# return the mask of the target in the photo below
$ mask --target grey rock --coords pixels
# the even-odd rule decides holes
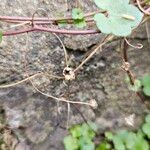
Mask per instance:
[[[127,127],[131,127],[126,123],[125,118],[133,114],[135,115],[135,121],[132,129],[138,128],[146,111],[150,112],[134,93],[128,90],[128,85],[124,82],[125,74],[120,68],[122,64],[121,59],[119,46],[119,42],[117,39],[104,47],[102,52],[99,52],[81,68],[77,74],[75,80],[68,82],[54,78],[45,75],[37,77],[31,80],[34,84],[41,92],[58,97],[63,97],[70,100],[75,101],[89,102],[92,99],[96,100],[98,107],[96,110],[88,106],[82,105],[75,105],[78,109],[71,105],[69,120],[69,126],[80,123],[84,121],[80,113],[84,115],[87,120],[92,120],[98,124],[100,129],[106,130],[107,129],[115,130],[119,128]],[[37,150],[62,150],[63,148],[62,140],[67,134],[66,128],[67,122],[67,116],[68,112],[66,103],[58,102],[39,93],[28,81],[11,88],[4,89],[0,89],[0,105],[3,105],[6,113],[6,119],[7,123],[15,133],[20,135],[27,142],[23,142],[15,148],[17,150],[26,150],[30,149]],[[65,66],[64,53],[61,44],[52,34],[46,33],[36,33],[29,33],[29,43],[28,48],[25,46],[26,42],[26,34],[9,37],[4,37],[3,41],[0,45],[0,84],[6,84],[13,83],[22,79],[26,78],[26,71],[31,75],[41,71],[47,72],[48,75],[54,74],[61,76]],[[18,1],[0,0],[0,5],[1,15],[31,16],[39,7],[44,8],[51,17],[66,15],[67,10],[76,5],[75,1],[68,1],[68,7],[66,1],[67,0],[47,1],[49,0]],[[66,47],[70,57],[70,66],[74,68],[78,65],[91,49],[92,50],[103,36],[101,33],[97,35],[79,36],[63,35],[60,36]],[[145,26],[138,30],[136,35],[129,38],[130,42],[135,44],[139,42],[145,46],[140,50],[136,50],[131,47],[128,51],[133,73],[136,74],[136,77],[140,77],[144,74],[150,74],[149,63],[150,65],[149,52],[149,47],[145,27]],[[96,9],[96,5],[92,5],[92,1],[83,0],[80,4],[84,7],[84,11],[89,12]],[[3,29],[10,28],[5,23],[0,23],[1,28]],[[44,12],[39,11],[39,16],[45,16]],[[67,26],[68,29],[73,29],[74,27]],[[27,60],[27,70],[24,67]],[[26,52],[28,57],[25,58]]]

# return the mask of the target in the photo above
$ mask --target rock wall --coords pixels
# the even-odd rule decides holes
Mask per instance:
[[[127,127],[127,128],[136,129],[140,124],[145,113],[149,111],[136,95],[128,89],[128,86],[125,82],[125,72],[121,70],[121,58],[119,45],[120,41],[116,39],[112,42],[104,47],[102,52],[97,52],[97,54],[83,66],[76,76],[75,80],[68,82],[44,75],[33,78],[32,81],[41,91],[47,94],[51,94],[58,97],[64,97],[70,100],[87,102],[93,99],[98,103],[98,108],[94,109],[88,106],[82,105],[71,105],[69,123],[68,121],[69,126],[84,121],[79,112],[80,111],[87,120],[91,120],[97,123],[101,132],[107,129],[115,130],[115,129]],[[63,150],[62,140],[67,133],[66,127],[67,123],[67,104],[62,102],[57,102],[51,98],[49,98],[36,91],[29,81],[10,88],[0,89],[0,105],[4,108],[5,112],[6,121],[16,137],[19,138],[14,150]],[[27,49],[26,44],[27,34],[5,37],[0,45],[0,84],[8,84],[27,78],[26,71],[31,75],[41,71],[47,72],[48,75],[54,74],[62,77],[62,73],[65,66],[64,53],[61,45],[57,38],[53,35],[48,33],[38,33],[36,32],[28,34],[28,38],[29,44]],[[76,5],[75,1],[69,1],[67,6],[67,0],[28,0],[20,1],[16,0],[12,1],[8,0],[0,0],[0,15],[19,16],[31,16],[36,9],[40,7],[44,8],[51,17],[65,15],[68,9]],[[149,60],[150,50],[145,25],[144,25],[138,29],[138,30],[134,36],[130,37],[130,41],[135,44],[139,42],[143,44],[144,47],[140,50],[131,48],[128,51],[132,70],[136,77],[140,77],[145,74],[150,74],[150,58]],[[88,53],[93,49],[103,36],[101,33],[96,35],[84,36],[59,35],[66,46],[70,60],[70,66],[73,67],[77,66]],[[84,8],[86,12],[92,11],[96,8],[90,0],[88,2],[85,0],[80,3]],[[5,30],[11,27],[0,21],[1,30]],[[133,127],[126,121],[133,115]],[[27,62],[27,69],[25,69],[25,63]],[[150,104],[146,102],[148,106]]]

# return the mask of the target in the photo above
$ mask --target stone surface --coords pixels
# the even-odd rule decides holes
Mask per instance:
[[[82,105],[70,105],[70,112],[69,121],[67,121],[67,116],[68,112],[67,107],[67,103],[59,102],[40,93],[33,87],[29,81],[6,89],[0,89],[0,105],[2,105],[5,110],[6,119],[7,123],[19,139],[19,142],[15,150],[22,150],[23,147],[26,150],[63,150],[62,140],[67,133],[66,127],[84,121],[80,114],[81,113],[85,116],[86,120],[92,120],[97,123],[101,132],[107,129],[115,130],[119,128],[129,128],[136,129],[142,121],[144,114],[149,111],[145,106],[133,92],[128,90],[128,86],[125,82],[125,73],[121,69],[121,57],[119,47],[119,41],[115,40],[103,48],[103,52],[99,52],[90,59],[77,73],[75,80],[68,82],[45,75],[38,76],[32,79],[32,83],[42,92],[46,94],[65,98],[74,101],[88,102],[93,99],[97,101],[98,107],[96,110],[88,106]],[[62,73],[65,66],[64,56],[64,52],[60,43],[56,37],[48,33],[28,33],[28,48],[26,45],[27,34],[10,37],[4,37],[0,47],[0,84],[7,84],[16,82],[27,77],[26,70],[31,75],[41,71],[47,72],[48,75],[54,74],[62,77]],[[68,7],[66,1],[67,0],[47,1],[49,0],[18,1],[0,0],[1,15],[31,16],[39,6],[40,7],[44,8],[50,16],[60,16],[69,9],[77,4],[74,2],[68,0]],[[104,36],[100,34],[99,35],[85,36],[78,36],[62,35],[60,36],[64,43],[68,51],[71,67],[75,68],[95,46],[99,40]],[[144,74],[150,74],[150,69],[149,67],[150,61],[149,57],[150,51],[146,33],[145,26],[142,26],[130,40],[131,43],[135,44],[139,42],[143,44],[144,47],[140,50],[131,48],[129,50],[129,57],[133,72],[136,77],[140,77]],[[95,5],[91,5],[92,1],[87,2],[86,0],[81,2],[81,4],[87,12],[95,9]],[[127,123],[126,118],[134,114],[134,122],[133,126]],[[0,22],[2,29],[6,29],[6,25]],[[44,12],[40,12],[38,16],[43,16]],[[24,67],[27,62],[27,68]],[[149,102],[146,103],[150,106]]]

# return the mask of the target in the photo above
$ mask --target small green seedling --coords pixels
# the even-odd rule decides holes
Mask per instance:
[[[79,8],[75,8],[73,9],[72,10],[72,16],[74,23],[76,26],[76,27],[81,28],[85,27],[86,25],[86,20],[85,22],[83,11]]]
[[[149,144],[150,136],[150,114],[145,117],[145,122],[142,126],[137,132],[135,132],[124,130],[117,131],[117,133],[107,132],[105,132],[105,135],[101,141],[100,144],[95,144],[93,139],[96,138],[96,134],[97,130],[96,125],[92,123],[90,126],[92,127],[90,127],[86,124],[77,125],[71,128],[70,129],[70,135],[64,138],[64,142],[65,150],[149,150],[150,148],[150,142]]]
[[[96,135],[95,133],[97,128],[95,124],[93,123],[89,123],[89,125],[88,125],[84,123],[81,125],[77,125],[72,127],[69,131],[70,131],[70,135],[69,135],[66,137],[65,137],[63,142],[65,147],[65,150],[95,150],[95,145],[93,141],[93,139]]]

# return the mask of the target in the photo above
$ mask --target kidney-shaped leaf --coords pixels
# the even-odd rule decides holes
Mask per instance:
[[[95,0],[96,5],[100,8],[107,11],[107,17],[103,14],[100,13],[95,15],[94,18],[95,21],[97,26],[102,33],[109,34],[113,34],[117,36],[127,36],[130,34],[131,34],[132,29],[138,26],[142,19],[143,15],[143,13],[139,11],[139,9],[133,5],[129,4],[129,0]]]

